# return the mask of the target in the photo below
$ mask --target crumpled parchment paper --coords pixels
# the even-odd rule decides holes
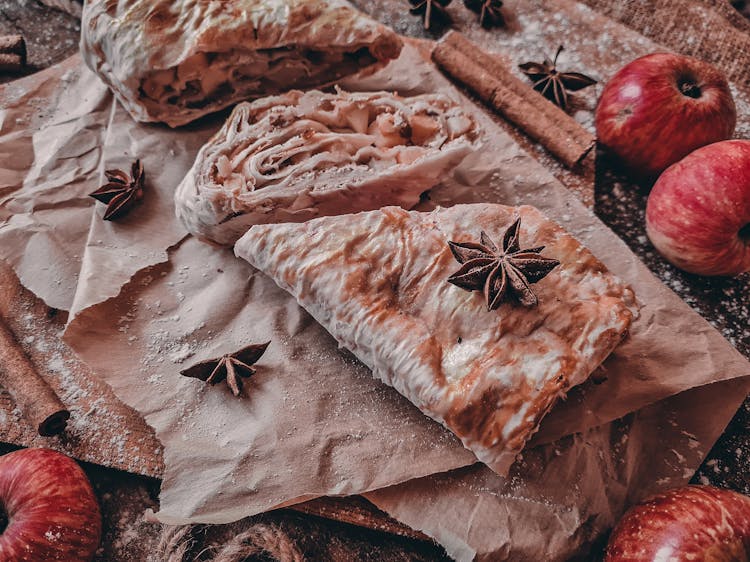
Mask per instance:
[[[103,93],[111,108],[86,127],[77,122],[91,117],[71,117],[74,130],[105,130],[99,161],[89,167],[100,170],[141,155],[146,168],[146,199],[125,222],[105,225],[97,220],[102,207],[86,206],[88,231],[70,217],[71,207],[82,215],[87,192],[97,188],[93,179],[73,195],[61,192],[61,202],[42,224],[29,208],[0,224],[3,257],[28,279],[38,270],[82,254],[79,279],[64,276],[72,315],[65,338],[84,360],[112,386],[119,398],[143,414],[164,445],[166,470],[158,516],[163,522],[224,522],[317,495],[360,493],[472,464],[474,459],[450,434],[420,414],[395,392],[372,380],[367,370],[353,360],[282,291],[229,253],[186,238],[169,207],[169,195],[190,165],[191,155],[221,122],[216,116],[183,131],[123,122]],[[486,129],[485,147],[468,158],[443,184],[434,189],[424,207],[481,201],[534,204],[573,233],[615,272],[632,285],[644,307],[630,337],[603,366],[604,382],[587,384],[558,406],[543,423],[538,443],[592,428],[689,389],[750,374],[750,365],[714,329],[654,278],[625,244],[485,115],[479,115]],[[209,387],[178,372],[195,362],[268,340],[273,341],[241,399],[235,399],[225,386]],[[438,90],[464,100],[451,84],[410,45],[397,62],[369,78],[343,81],[343,88],[397,90],[403,94]],[[5,213],[23,198],[34,200],[32,184],[20,169],[15,183],[2,195],[0,210]],[[76,80],[60,86],[99,91],[100,86],[79,68]],[[27,164],[33,170],[38,158],[54,176],[57,160],[45,150]],[[52,283],[38,282],[33,289],[46,300],[59,293]],[[22,114],[26,99],[19,95],[17,105],[5,105],[7,121]],[[575,472],[579,453],[555,465],[559,471]],[[0,150],[14,152],[14,139],[1,132]],[[74,104],[67,94],[49,95],[61,106]],[[634,451],[647,444],[636,433],[629,439]],[[78,140],[64,133],[57,141],[63,147]],[[33,229],[19,228],[20,220],[35,221]],[[6,239],[24,250],[7,250]]]
[[[591,560],[584,556],[603,533],[614,525],[626,507],[656,492],[686,484],[750,389],[750,378],[744,377],[692,389],[640,410],[617,421],[564,438],[554,443],[525,451],[506,479],[479,464],[445,474],[438,474],[367,494],[367,498],[390,515],[436,539],[457,562],[512,560],[541,560],[552,562],[572,559]]]

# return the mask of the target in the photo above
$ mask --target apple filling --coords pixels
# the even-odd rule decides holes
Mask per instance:
[[[284,48],[242,52],[232,51],[217,53],[198,53],[188,58],[175,67],[151,72],[141,80],[140,93],[144,103],[156,110],[161,107],[170,106],[187,109],[198,109],[211,105],[221,104],[225,101],[278,93],[294,88],[307,88],[336,80],[377,62],[366,46],[349,50],[318,51],[306,49]]]
[[[373,173],[400,164],[412,164],[426,154],[440,149],[446,143],[466,135],[474,126],[469,118],[459,111],[444,107],[446,100],[428,96],[421,96],[407,100],[386,94],[340,94],[334,95],[302,96],[296,105],[270,105],[261,113],[250,114],[235,123],[232,145],[221,148],[212,158],[214,162],[210,172],[210,181],[241,199],[242,193],[249,193],[270,185],[281,186],[303,179],[307,181],[320,173],[351,175],[352,170],[359,169],[366,173]],[[336,182],[321,182],[315,190],[336,189]]]

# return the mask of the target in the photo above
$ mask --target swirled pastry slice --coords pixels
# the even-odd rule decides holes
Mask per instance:
[[[503,475],[554,402],[571,387],[584,381],[621,341],[637,311],[633,293],[572,236],[531,206],[513,207],[473,203],[421,214],[393,207],[352,215],[320,218],[306,223],[253,226],[236,244],[235,253],[269,275],[293,296],[341,343],[372,369],[374,375],[400,392],[423,412],[451,429],[479,459]],[[465,243],[478,239],[482,230],[491,240],[503,240],[503,233],[520,217],[520,246],[532,254],[544,246],[543,255],[561,263],[533,286],[539,302],[534,308],[507,301],[496,310],[489,310],[483,293],[466,291],[447,281],[459,266],[447,242]]]
[[[280,222],[299,222],[325,215],[343,214],[393,205],[409,208],[417,203],[421,193],[435,185],[472,150],[477,148],[479,134],[475,120],[450,98],[435,94],[405,98],[386,92],[362,93],[294,92],[238,105],[222,128],[200,151],[193,166],[175,192],[176,213],[191,233],[220,244],[231,245],[253,224]]]
[[[222,1],[188,0],[87,0],[83,11],[81,49],[85,61],[110,87],[123,105],[137,121],[163,121],[174,128],[242,100],[284,92],[292,88],[310,88],[332,83],[344,76],[387,62],[399,55],[403,43],[393,31],[360,13],[343,0],[242,0]]]

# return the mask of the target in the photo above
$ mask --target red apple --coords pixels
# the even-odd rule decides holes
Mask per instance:
[[[16,451],[0,457],[0,519],[5,519],[0,525],[0,560],[16,562],[43,562],[50,561],[73,562],[84,562],[92,559],[101,539],[101,514],[91,486],[85,474],[75,461],[60,453],[47,449],[26,449]]]
[[[653,187],[647,203],[646,216],[647,233],[653,244],[664,257],[679,268],[701,275],[736,275],[750,270],[750,140],[732,140],[720,142],[698,149],[664,172]]]
[[[688,486],[660,494],[630,509],[614,529],[608,543],[605,562],[709,561],[714,562],[747,562],[750,554],[750,498],[737,493],[708,486]]]
[[[597,106],[595,119],[598,141],[615,153],[634,175],[649,177],[655,176],[671,165],[699,147],[731,137],[736,123],[736,110],[727,81],[721,72],[709,64],[691,57],[667,53],[655,53],[636,59],[621,69],[605,86]]]

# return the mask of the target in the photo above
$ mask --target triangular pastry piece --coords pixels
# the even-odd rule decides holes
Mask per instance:
[[[194,164],[175,192],[176,213],[188,230],[200,238],[231,246],[251,225],[275,222],[300,222],[321,216],[350,213],[394,205],[410,208],[418,202],[421,194],[436,184],[479,145],[479,130],[474,118],[453,100],[443,95],[429,94],[405,98],[389,92],[339,92],[333,93],[292,91],[286,94],[237,105],[225,124],[199,152]]]
[[[321,218],[306,223],[253,226],[237,243],[234,251],[290,292],[339,342],[372,369],[374,375],[396,389],[429,416],[444,424],[483,462],[503,475],[553,404],[573,386],[582,383],[623,339],[637,310],[633,293],[569,233],[531,206],[513,207],[474,203],[423,213],[392,207],[351,215]],[[457,258],[478,258],[477,272],[488,263],[478,249],[480,237],[485,246],[497,242],[497,254],[510,262],[515,286],[508,285],[507,300],[491,311],[483,290],[469,291],[454,284],[456,271],[467,271]],[[525,292],[530,286],[538,302],[535,307]],[[525,271],[528,287],[517,280],[518,271]]]
[[[83,9],[81,50],[85,63],[108,84],[122,104],[137,121],[163,121],[174,128],[242,100],[284,92],[292,88],[320,87],[365,68],[372,69],[398,56],[403,44],[395,32],[367,17],[343,0],[239,0],[225,1],[155,0],[88,0]]]

